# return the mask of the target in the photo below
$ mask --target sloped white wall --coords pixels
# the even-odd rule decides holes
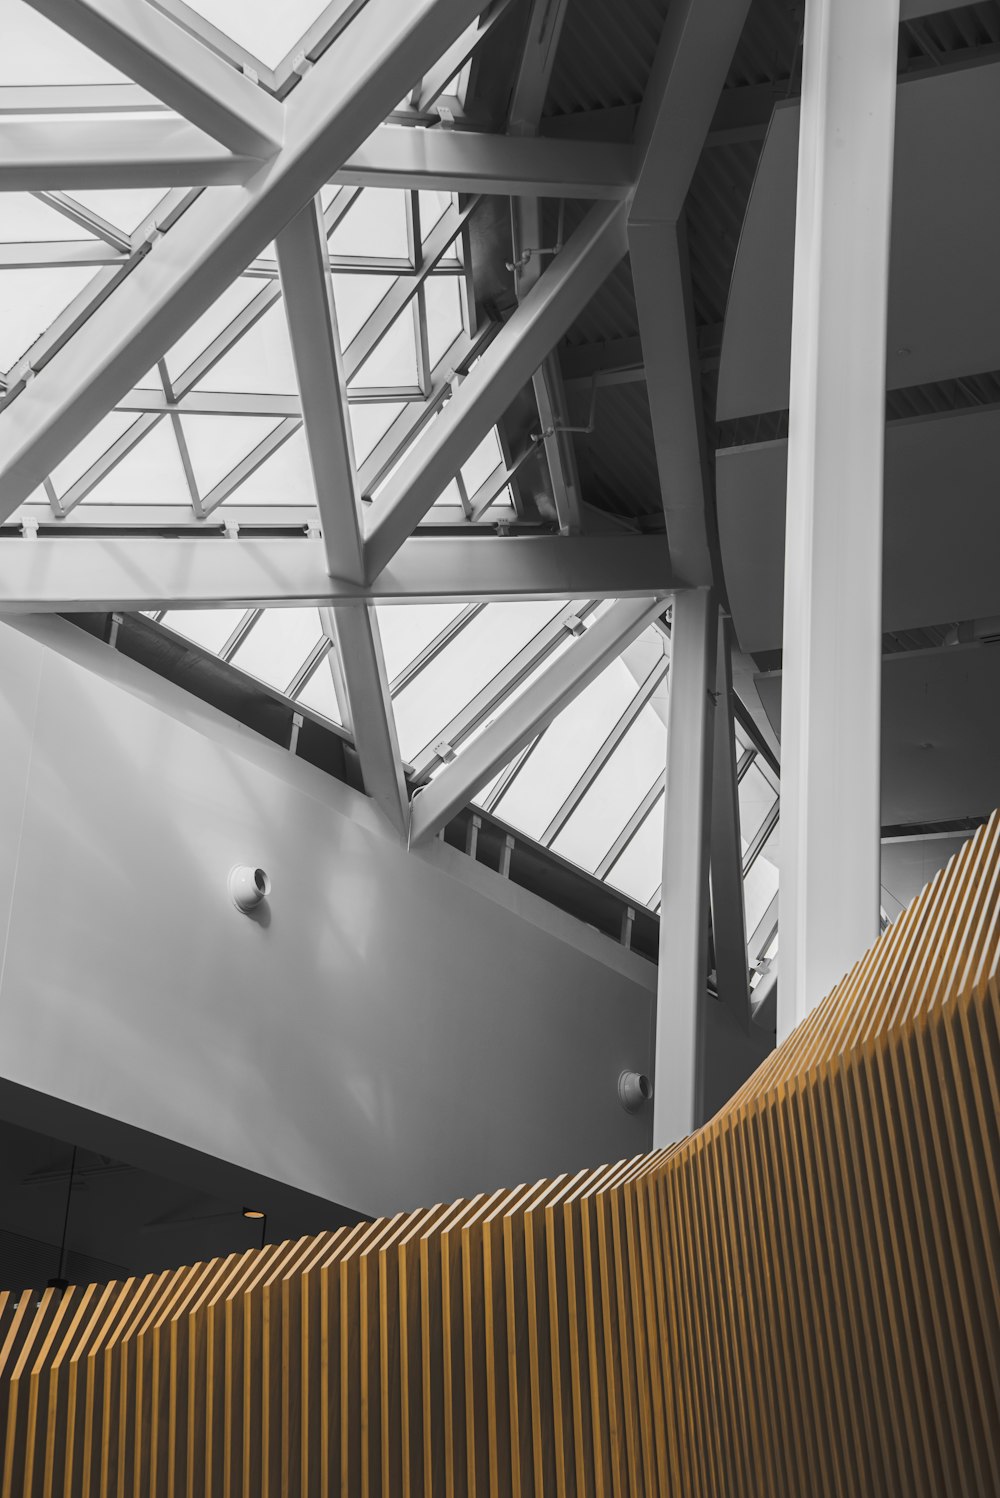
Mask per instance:
[[[622,1068],[650,1070],[655,969],[594,932],[441,844],[411,854],[382,829],[371,803],[56,618],[0,626],[0,1113],[22,1122],[27,1096],[63,1116],[113,1120],[138,1165],[151,1144],[175,1146],[179,1162],[192,1151],[363,1212],[382,1213],[628,1156],[649,1147],[650,1120],[623,1113],[615,1089]],[[235,863],[261,865],[273,881],[267,916],[258,922],[235,911],[225,880]]]

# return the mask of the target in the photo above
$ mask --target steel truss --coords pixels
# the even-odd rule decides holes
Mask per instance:
[[[687,13],[707,17],[706,5],[683,4],[634,147],[536,138],[566,4],[535,0],[514,84],[506,134],[486,134],[463,115],[464,81],[478,49],[507,8],[506,0],[333,0],[289,55],[270,68],[178,0],[27,0],[32,6],[125,74],[130,83],[0,88],[6,144],[0,191],[28,192],[66,222],[63,237],[0,246],[0,269],[93,269],[90,281],[0,380],[0,609],[245,609],[221,653],[230,658],[272,605],[319,606],[324,633],[286,687],[293,699],[321,671],[332,671],[342,718],[356,738],[366,786],[396,833],[420,842],[506,763],[488,801],[500,803],[557,712],[664,609],[667,593],[681,586],[661,538],[588,534],[555,344],[629,246],[642,271],[647,241],[674,232],[691,155],[665,128],[682,62],[703,44]],[[565,606],[445,726],[408,768],[424,785],[410,817],[391,703],[492,600],[561,599]],[[682,388],[688,362],[680,280],[674,275],[658,308],[642,275],[639,287],[652,398],[675,434],[660,454],[665,494],[695,496],[676,524],[701,583],[696,424]],[[561,535],[505,536],[527,523],[518,492],[518,455],[505,454],[485,474],[468,463],[515,397],[532,385]],[[483,194],[510,196],[515,233],[517,307],[504,326],[477,323],[469,266],[469,223]],[[461,599],[466,606],[391,683],[387,678],[374,603]],[[186,487],[166,501],[105,502],[107,480],[167,431],[176,443]],[[219,388],[219,373],[260,335],[266,317],[286,324],[296,385],[276,392]],[[356,254],[336,247],[372,187],[405,192],[406,254]],[[635,697],[557,808],[541,840],[551,845],[667,675],[665,654],[637,685]],[[186,423],[209,416],[245,422],[255,438],[226,472],[203,478]],[[244,502],[243,495],[291,443],[305,448],[312,487],[275,503]],[[107,189],[163,188],[154,210],[129,229],[105,219],[76,195]],[[555,253],[539,256],[542,198],[593,200],[580,228]],[[332,287],[348,276],[384,278],[384,293],[342,337]],[[616,862],[663,802],[661,776],[602,857],[599,872],[613,881]],[[233,302],[180,361],[170,351],[224,295]],[[448,285],[456,310],[448,339],[434,338],[434,309]],[[396,348],[412,347],[414,369],[400,376]],[[368,408],[365,447],[355,437],[359,408]],[[429,194],[449,195],[433,213]],[[595,619],[601,600],[619,600]]]

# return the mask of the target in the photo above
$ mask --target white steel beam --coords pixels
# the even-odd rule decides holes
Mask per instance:
[[[647,598],[618,601],[499,714],[453,762],[443,767],[430,784],[416,794],[411,805],[410,843],[413,847],[431,838],[498,771],[538,735],[662,610],[664,600]]]
[[[364,577],[361,506],[346,395],[346,387],[328,259],[326,233],[318,200],[312,199],[277,237],[276,245],[283,297],[302,409],[306,437],[329,573],[359,583]]]
[[[708,879],[717,610],[709,590],[697,589],[674,596],[671,632],[670,692],[668,701],[662,895],[660,922],[654,1090],[653,1147],[664,1147],[691,1132],[702,1120],[705,1006],[707,1002]]]
[[[629,217],[629,245],[658,469],[669,538],[679,572],[693,585],[710,586],[713,579],[706,516],[706,477],[697,346],[687,285],[686,248],[681,220],[686,196],[749,5],[749,0],[679,0],[671,4],[636,128],[636,144],[641,164]]]
[[[77,189],[127,189],[148,187],[193,186],[240,183],[261,166],[259,159],[235,154],[187,121],[164,113],[161,117],[132,120],[126,125],[119,120],[53,120],[19,121],[3,124],[4,150],[0,163],[0,190]]]
[[[283,139],[283,107],[233,66],[145,0],[30,0],[26,1],[35,9],[237,155],[272,157]]]
[[[370,0],[293,91],[285,108],[284,147],[244,186],[206,188],[86,321],[0,414],[0,519],[5,519],[201,314],[375,128],[412,83],[475,14],[477,0],[414,0],[403,9],[396,0]]]
[[[310,201],[276,238],[277,256],[328,572],[357,583],[363,579],[363,554],[360,515],[361,505],[323,215],[317,198]],[[397,834],[405,835],[408,817],[408,801],[376,615],[372,607],[335,606],[329,611],[365,788]]]
[[[673,586],[666,543],[661,537],[607,536],[501,538],[485,535],[410,538],[375,582],[363,585],[329,577],[324,542],[304,536],[285,539],[224,539],[219,533],[191,539],[69,536],[0,539],[0,613],[228,607],[325,605],[362,602],[628,598],[656,594]]]
[[[365,549],[367,576],[377,577],[474,449],[504,412],[626,251],[625,205],[596,204],[534,287],[489,346],[438,417],[410,453],[409,458],[380,491],[373,521],[368,529]]]
[[[429,189],[501,195],[533,194],[563,198],[596,199],[622,199],[631,191],[633,148],[617,144],[522,138],[468,131],[382,126],[349,158],[331,180],[342,185]]]
[[[783,639],[782,754],[781,982],[778,992],[778,1041],[783,1040],[865,951],[879,933],[880,855],[880,742],[883,465],[887,296],[896,91],[899,0],[812,0],[805,23],[794,272]]]
[[[508,128],[513,137],[531,141],[534,151],[543,143],[536,136],[567,9],[567,0],[532,0],[520,62],[508,112]],[[563,534],[575,534],[581,530],[581,491],[573,437],[560,429],[567,426],[565,391],[557,355],[551,352],[535,371],[532,380],[559,526]],[[540,198],[522,189],[522,195],[511,204],[516,263],[515,283],[519,301],[527,294],[540,276],[540,254],[534,253],[524,262],[524,253],[542,246],[542,219]],[[629,157],[635,159],[632,147],[628,146]]]
[[[718,630],[715,692],[716,708],[712,758],[710,889],[718,1000],[729,1008],[737,1022],[748,1028],[751,1018],[748,961],[744,909],[743,871],[730,652],[728,623],[720,618]]]
[[[408,799],[392,709],[388,680],[375,612],[372,607],[343,607],[332,609],[335,643],[350,709],[352,730],[366,792],[375,802],[393,829],[401,836],[405,836],[408,822]]]

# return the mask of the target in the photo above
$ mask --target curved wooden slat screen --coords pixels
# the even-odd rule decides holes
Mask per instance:
[[[932,1498],[1000,1494],[1000,1219],[998,1211],[1000,1084],[1000,817],[995,816],[712,1122],[679,1145],[648,1157],[123,1283],[5,1297],[0,1312],[0,1493],[14,1494],[424,1495],[780,1495],[927,1495]]]

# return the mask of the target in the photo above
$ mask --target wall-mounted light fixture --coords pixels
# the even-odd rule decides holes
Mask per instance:
[[[645,1074],[629,1071],[622,1071],[618,1081],[618,1094],[622,1107],[629,1113],[637,1112],[652,1098],[652,1084]]]
[[[228,886],[231,897],[237,909],[244,913],[249,913],[258,907],[269,894],[271,886],[269,877],[263,869],[246,866],[236,866],[230,872],[228,878]]]

